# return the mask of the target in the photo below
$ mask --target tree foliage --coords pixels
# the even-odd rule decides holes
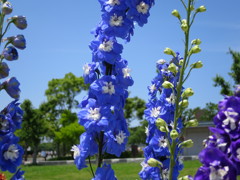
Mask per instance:
[[[233,62],[231,67],[231,71],[227,74],[233,79],[234,82],[234,85],[239,84],[240,84],[240,53],[232,50],[230,48],[229,52],[232,56]],[[214,86],[217,87],[221,87],[220,93],[223,95],[233,95],[232,85],[221,76],[219,75],[215,75],[217,76],[213,79],[214,83]]]

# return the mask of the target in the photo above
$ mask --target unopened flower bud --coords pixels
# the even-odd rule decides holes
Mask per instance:
[[[156,125],[157,127],[166,126],[166,123],[163,119],[159,118],[156,120]]]
[[[199,39],[196,39],[192,40],[191,44],[198,45],[199,45],[201,44],[201,40]]]
[[[13,8],[10,2],[6,1],[8,2],[5,2],[2,6],[2,13],[5,15],[7,15],[11,13],[13,9]]]
[[[195,9],[193,5],[191,5],[190,8],[191,12],[192,11]]]
[[[196,119],[192,119],[194,120],[190,120],[185,123],[185,126],[188,127],[197,127],[198,125],[198,120]]]
[[[173,63],[172,63],[168,66],[168,70],[173,73],[176,74],[178,69],[178,67]]]
[[[174,140],[179,136],[178,132],[174,129],[170,132],[170,137]]]
[[[12,46],[8,46],[10,47],[6,47],[3,51],[3,53],[2,53],[4,58],[7,60],[11,61],[19,59],[18,58],[18,53],[16,49]]]
[[[189,104],[188,100],[185,99],[179,102],[179,106],[181,106],[183,108],[187,108]]]
[[[201,48],[197,45],[193,47],[192,47],[190,51],[190,54],[198,53],[201,52]]]
[[[202,61],[198,61],[194,63],[190,66],[193,68],[197,68],[195,69],[199,68],[202,68],[203,66],[203,65]]]
[[[179,65],[182,66],[184,61],[183,59],[179,61]]]
[[[147,162],[148,165],[152,167],[159,167],[160,164],[162,167],[162,163],[159,161],[153,158],[150,158]]]
[[[180,18],[180,14],[179,13],[176,9],[172,11],[172,15],[178,18]]]
[[[14,36],[8,37],[2,40],[3,42],[6,41],[7,41],[12,44],[17,48],[22,50],[26,48],[26,41],[24,36],[22,35],[16,35],[18,36]]]
[[[184,98],[186,98],[192,96],[194,94],[194,90],[193,92],[192,88],[187,88],[187,90],[186,88],[184,92],[183,92],[181,96]]]
[[[201,6],[195,10],[197,11],[195,12],[205,12],[206,11],[206,7],[205,6]]]
[[[18,81],[15,77],[11,77],[11,78],[2,83],[3,88],[4,88],[9,95],[10,96],[15,99],[18,99],[20,95],[20,91],[19,87],[20,83]]]
[[[188,25],[184,23],[185,24],[181,24],[181,29],[185,32],[187,32],[188,28]]]
[[[1,62],[0,65],[0,79],[7,77],[9,74],[10,69],[9,68],[8,66],[5,62]]]
[[[164,53],[168,55],[173,55],[175,58],[176,54],[173,50],[169,48],[165,48]]]
[[[162,86],[167,89],[175,87],[174,86],[171,82],[167,81],[164,81],[164,84],[163,82]]]
[[[14,23],[16,27],[22,30],[26,28],[27,27],[27,23],[26,18],[25,16],[12,16],[14,17],[8,18],[8,21],[12,21]]]
[[[158,129],[162,132],[169,132],[169,130],[166,126],[162,126]]]
[[[165,64],[166,62],[166,60],[162,59],[161,59],[157,61],[157,64]]]
[[[180,145],[183,147],[187,148],[191,148],[193,145],[194,144],[192,140],[190,139],[188,140],[187,140],[181,143]]]

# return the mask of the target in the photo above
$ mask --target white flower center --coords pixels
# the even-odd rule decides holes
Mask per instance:
[[[116,140],[118,144],[122,144],[123,143],[125,138],[127,137],[125,133],[122,131],[121,130],[117,136],[116,134]]]
[[[164,169],[162,172],[163,178],[165,180],[166,179],[167,180],[169,176],[169,170],[168,169]]]
[[[13,144],[9,146],[7,151],[5,151],[3,155],[6,160],[8,160],[15,161],[19,156],[19,151],[16,145],[14,144]]]
[[[129,77],[130,77],[130,75],[131,69],[127,68],[123,68],[122,70],[124,77],[124,78]]]
[[[100,119],[101,115],[99,111],[100,111],[100,108],[93,108],[95,109],[90,108],[88,111],[89,113],[88,118],[94,120],[95,120],[95,121]]]
[[[117,16],[115,13],[112,17],[111,15],[110,24],[112,26],[122,26],[123,21],[123,17],[121,16]]]
[[[103,43],[99,45],[99,50],[106,51],[104,52],[108,52],[112,51],[113,47],[113,42],[111,41],[104,41]]]
[[[164,64],[166,61],[167,60],[161,59],[157,61],[157,64]]]
[[[157,118],[160,114],[160,106],[158,107],[152,108],[151,113],[151,117],[153,117]]]
[[[166,98],[166,101],[171,104],[175,104],[176,96],[172,93],[169,98]]]
[[[236,152],[237,152],[237,157],[240,161],[240,148],[238,148]]]
[[[104,82],[105,86],[102,87],[103,93],[109,93],[111,95],[115,93],[115,89],[113,84],[111,83],[113,82]]]
[[[72,152],[74,152],[73,158],[76,159],[79,155],[80,157],[80,149],[77,147],[79,146],[73,145],[71,149]]]
[[[226,117],[226,118],[223,122],[224,125],[229,125],[230,123],[230,128],[231,130],[235,130],[236,128],[236,120],[231,116],[237,116],[238,114],[239,113],[232,111],[234,112],[226,111],[224,113]]]
[[[162,136],[163,137],[159,138],[159,146],[164,148],[167,147],[167,140]]]
[[[139,13],[146,14],[147,13],[149,9],[149,5],[142,1],[138,6],[137,4],[137,10]]]
[[[156,88],[155,84],[152,84],[149,88],[151,93],[153,93],[156,89]]]
[[[105,3],[111,5],[112,6],[119,5],[120,4],[119,0],[109,0]]]
[[[3,131],[10,129],[9,128],[9,121],[5,119],[0,118],[0,130]]]
[[[147,127],[145,127],[145,132],[148,137],[149,135],[149,128]]]
[[[85,75],[89,75],[90,73],[91,67],[87,64],[86,63],[83,67],[83,70]]]
[[[224,180],[224,176],[228,173],[229,169],[229,168],[230,167],[226,166],[222,169],[220,169],[216,170],[215,168],[211,166],[211,168],[210,166],[211,171],[209,175],[209,179],[212,180]]]

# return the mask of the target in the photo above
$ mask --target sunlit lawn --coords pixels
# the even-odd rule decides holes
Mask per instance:
[[[89,180],[92,178],[91,173],[89,168],[86,168],[80,171],[78,171],[74,165],[55,165],[51,166],[23,166],[22,168],[25,172],[25,176],[26,180]],[[113,168],[118,179],[119,180],[140,180],[138,174],[141,169],[141,167],[139,163],[120,163],[116,164],[112,164]],[[197,161],[193,160],[195,161],[188,161],[184,162],[185,167],[183,171],[182,170],[181,175],[194,175],[197,169],[201,164]],[[94,166],[94,171],[96,168],[96,166]],[[8,179],[10,179],[9,176]],[[240,180],[240,178],[237,179]]]

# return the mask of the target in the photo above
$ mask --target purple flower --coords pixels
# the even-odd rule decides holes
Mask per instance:
[[[5,136],[1,142],[0,140],[0,167],[2,171],[6,171],[6,170],[12,173],[14,173],[19,165],[22,163],[23,149],[20,145],[16,144],[18,143],[18,139],[16,136],[12,135],[8,136]]]
[[[27,27],[27,23],[26,18],[25,16],[14,16],[10,18],[7,19],[13,22],[17,28],[21,29],[22,30],[26,28]]]
[[[214,147],[210,148],[207,148],[201,151],[199,155],[199,158],[203,165],[197,172],[194,178],[196,180],[204,180],[202,179],[208,180],[217,179],[222,180],[227,179],[236,180],[237,170],[235,166],[223,152],[216,148],[212,148]]]
[[[10,46],[6,47],[3,51],[3,53],[2,53],[5,59],[11,61],[19,59],[18,58],[18,53],[16,49],[12,46]]]
[[[0,79],[7,77],[8,77],[9,73],[10,70],[8,66],[5,62],[1,62],[0,65]]]
[[[20,91],[19,87],[20,83],[18,81],[15,77],[13,77],[9,79],[4,82],[1,86],[3,86],[3,87],[9,95],[10,96],[15,99],[18,99],[20,95]]]
[[[231,158],[232,160],[235,164],[237,168],[237,172],[238,170],[237,174],[240,175],[240,140],[236,140],[238,141],[233,142],[231,148],[232,158]]]
[[[92,180],[117,180],[117,178],[115,177],[113,169],[112,170],[110,163],[109,165],[105,164],[102,164],[104,165],[100,168],[97,168],[95,176]]]

